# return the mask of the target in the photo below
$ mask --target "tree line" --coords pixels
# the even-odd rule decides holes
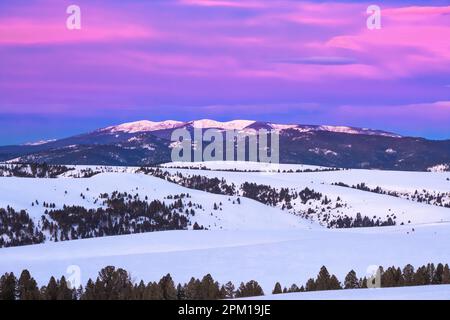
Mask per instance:
[[[41,230],[36,226],[25,210],[17,211],[8,206],[6,209],[0,208],[0,248],[5,247],[10,247],[22,245],[28,245],[42,243],[45,239],[45,237]]]
[[[105,208],[87,209],[80,206],[65,206],[61,209],[45,211],[45,215],[41,216],[41,226],[43,231],[47,231],[50,235],[50,240],[59,241],[107,236],[132,234],[159,231],[172,230],[184,230],[188,229],[190,215],[195,215],[195,211],[192,207],[192,203],[186,207],[180,196],[175,196],[176,200],[171,204],[167,204],[158,200],[148,201],[139,199],[138,195],[133,195],[126,193],[121,193],[116,191],[110,195],[106,194],[99,195],[104,201]]]
[[[49,165],[45,163],[32,163],[30,164],[8,164],[0,166],[0,176],[7,176],[33,178],[55,178],[64,173],[73,169],[66,166],[60,165]]]
[[[100,195],[99,199],[103,201],[104,208],[87,209],[81,206],[68,206],[64,205],[62,209],[55,209],[56,205],[52,203],[42,203],[46,209],[36,225],[33,220],[25,210],[17,211],[8,206],[6,209],[0,208],[0,248],[43,243],[47,239],[51,241],[61,241],[99,237],[171,230],[187,230],[191,225],[190,217],[195,216],[196,210],[203,209],[201,205],[195,204],[190,201],[182,201],[186,198],[191,198],[189,194],[170,195],[166,198],[173,202],[169,204],[159,200],[148,201],[147,197],[143,201],[136,195],[115,191],[110,195],[105,193]],[[201,225],[195,222],[191,229],[198,230],[206,229]],[[33,205],[39,205],[39,201],[34,201]]]
[[[38,287],[37,283],[28,270],[23,270],[18,279],[13,273],[7,273],[0,277],[0,300],[208,300],[229,299],[260,296],[265,294],[258,282],[254,280],[243,282],[237,287],[230,281],[221,285],[209,274],[200,279],[192,277],[188,283],[175,283],[170,274],[165,275],[158,282],[134,282],[129,272],[123,269],[107,266],[101,270],[95,280],[89,279],[84,287],[73,288],[70,282],[63,276],[59,279],[51,277],[46,286]],[[393,266],[384,270],[381,266],[378,271],[381,278],[381,287],[395,287],[450,284],[450,270],[448,264],[436,264],[430,263],[416,269],[410,264],[406,265],[403,269]],[[279,282],[275,284],[272,294],[319,291],[328,290],[355,289],[367,288],[369,279],[365,278],[358,278],[356,272],[352,270],[348,273],[342,284],[335,275],[329,273],[326,267],[322,266],[317,276],[308,280],[304,285],[299,286],[292,284],[289,288],[281,286]]]
[[[363,182],[355,185],[349,185],[342,182],[333,183],[333,185],[369,192],[401,198],[403,198],[417,202],[432,205],[448,208],[450,208],[450,193],[446,192],[438,192],[432,193],[428,191],[424,190],[420,192],[416,189],[414,193],[404,193],[396,191],[389,190],[385,190],[378,186],[371,188]]]

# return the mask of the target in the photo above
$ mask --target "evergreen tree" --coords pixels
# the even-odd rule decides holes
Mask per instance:
[[[141,280],[137,286],[136,284],[133,290],[133,300],[144,300],[145,291],[146,287],[145,283]]]
[[[162,296],[164,300],[176,300],[177,298],[177,291],[175,287],[174,282],[172,279],[170,274],[168,274],[162,278],[158,284],[161,289],[162,293]]]
[[[112,300],[125,299],[126,297],[130,298],[133,286],[129,274],[125,270],[120,268],[116,270],[114,266],[107,266],[100,271],[97,280],[95,287],[96,295],[98,297],[101,299]]]
[[[341,283],[335,275],[332,275],[330,279],[329,285],[328,287],[329,289],[327,290],[337,290],[342,289]]]
[[[17,292],[19,301],[20,300],[39,300],[40,296],[40,292],[37,285],[36,281],[32,278],[28,270],[23,270],[20,277],[18,281]]]
[[[432,284],[442,284],[443,278],[444,268],[443,264],[439,263],[436,267],[432,280]]]
[[[448,264],[445,264],[443,271],[442,278],[442,283],[445,284],[450,284],[450,270]]]
[[[405,266],[403,270],[403,275],[404,284],[405,286],[409,286],[414,285],[414,273],[415,275],[414,267],[410,264],[409,264]]]
[[[234,284],[230,281],[226,283],[224,287],[225,291],[225,299],[233,299],[235,296],[235,288]]]
[[[85,291],[81,297],[82,300],[95,300],[96,298],[98,299],[100,298],[97,298],[95,290],[95,286],[94,282],[90,279],[89,279],[86,285]]]
[[[13,273],[7,273],[1,277],[0,280],[0,300],[15,300],[17,295],[17,280]]]
[[[185,292],[187,299],[192,300],[200,300],[201,298],[201,285],[200,280],[196,279],[193,277],[192,277],[189,282],[186,286],[186,288]]]
[[[275,285],[274,290],[273,288],[272,294],[281,294],[282,292],[282,288],[280,283],[278,281]]]
[[[68,287],[67,282],[64,276],[62,276],[62,277],[58,284],[58,291],[57,300],[72,300],[73,298],[73,294],[72,290]]]
[[[251,297],[260,296],[264,295],[263,289],[259,286],[258,282],[257,282],[253,280],[246,283],[247,284],[242,283],[236,293],[236,297]]]
[[[345,278],[344,284],[344,288],[347,289],[353,289],[361,287],[358,279],[354,270],[351,270],[347,275]]]
[[[186,300],[185,287],[180,284],[178,284],[177,289],[177,300]]]
[[[301,288],[297,288],[299,287],[295,284],[292,284],[288,291],[288,292],[293,293],[297,292],[301,292]]]
[[[146,300],[163,300],[163,294],[161,289],[157,282],[151,282],[149,283],[148,283],[145,291],[144,298]]]
[[[201,299],[206,300],[215,300],[219,298],[220,289],[219,288],[219,284],[213,280],[212,276],[208,273],[202,280],[200,284]]]
[[[316,290],[320,291],[321,290],[329,290],[329,286],[331,278],[331,277],[326,267],[324,266],[322,266],[319,273],[317,278],[315,282],[316,288]]]
[[[310,278],[307,282],[305,286],[305,291],[315,291],[316,289],[316,284],[314,280],[315,279]]]
[[[426,268],[423,266],[419,268],[418,268],[414,276],[414,285],[419,286],[428,284],[428,276]]]

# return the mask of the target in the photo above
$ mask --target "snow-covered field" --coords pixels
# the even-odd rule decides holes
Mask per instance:
[[[450,194],[450,173],[424,172],[405,172],[366,170],[348,170],[324,172],[241,172],[221,171],[233,169],[252,171],[265,170],[255,164],[229,164],[213,163],[208,170],[194,170],[175,168],[162,169],[174,173],[224,178],[229,183],[241,184],[247,182],[300,190],[306,187],[322,193],[332,200],[330,206],[312,202],[306,204],[294,203],[294,209],[290,211],[268,206],[247,198],[232,196],[219,195],[185,188],[158,178],[136,172],[138,168],[110,167],[102,173],[89,178],[76,179],[77,173],[89,167],[79,167],[54,179],[0,177],[0,208],[10,206],[17,210],[25,209],[36,222],[45,210],[43,203],[55,203],[57,209],[67,205],[79,205],[88,208],[101,207],[100,193],[124,192],[170,203],[169,195],[189,193],[189,201],[203,205],[191,220],[207,227],[208,231],[170,231],[69,241],[0,249],[0,274],[11,271],[18,273],[26,267],[42,285],[52,276],[64,275],[68,266],[77,265],[81,267],[83,283],[107,264],[128,269],[136,280],[155,281],[170,272],[176,282],[187,282],[192,276],[201,277],[208,273],[221,283],[232,281],[237,284],[242,281],[257,280],[269,294],[277,281],[286,286],[304,284],[308,278],[316,276],[323,264],[342,281],[351,268],[361,277],[365,276],[368,267],[374,265],[402,267],[407,264],[418,266],[429,263],[450,263],[450,209],[406,199],[332,185],[339,181],[350,185],[364,182],[368,186],[413,194],[417,189]],[[355,216],[359,211],[362,215],[383,217],[394,214],[397,218],[397,226],[350,229],[326,229],[313,220],[306,220],[292,213],[317,206],[336,216],[343,215]],[[275,298],[297,299],[358,298],[376,299],[382,298],[379,293],[357,290],[335,295],[331,293],[317,293],[282,295]],[[386,298],[391,299],[433,297],[450,291],[448,286],[390,291]],[[280,171],[314,169],[309,166],[287,165]],[[334,207],[339,197],[345,207]],[[199,168],[210,165],[203,162]]]
[[[273,295],[269,295],[262,297],[258,297],[255,299],[268,300],[446,300],[450,299],[450,285],[433,285],[429,286],[418,286],[395,288],[360,289],[344,290],[337,290],[310,292]]]
[[[336,274],[341,281],[350,270],[355,270],[360,277],[365,276],[368,267],[374,265],[391,266],[389,265],[403,266],[409,263],[418,266],[431,262],[437,263],[450,261],[450,251],[448,247],[450,240],[450,224],[419,226],[413,234],[400,227],[392,227],[344,230],[311,229],[297,230],[173,231],[69,241],[11,248],[0,249],[0,273],[11,271],[17,273],[26,267],[41,282],[47,281],[51,275],[64,275],[68,266],[73,265],[80,266],[84,283],[90,277],[94,277],[101,268],[107,265],[118,266],[130,271],[136,280],[158,280],[169,271],[178,282],[188,282],[191,276],[201,277],[210,272],[216,280],[224,283],[230,280],[237,284],[242,281],[257,280],[262,286],[266,293],[270,293],[277,281],[288,287],[293,283],[300,285],[305,283],[310,277],[315,277],[323,264],[330,272]]]
[[[195,170],[194,174],[210,177],[224,178],[227,182],[239,185],[246,182],[269,185],[276,188],[288,187],[299,191],[307,187],[325,195],[333,202],[329,205],[323,206],[320,202],[303,204],[294,202],[294,211],[304,211],[311,207],[316,207],[333,217],[339,217],[344,215],[355,217],[358,212],[371,218],[376,216],[382,219],[395,216],[397,224],[409,225],[439,222],[450,222],[450,209],[443,207],[421,203],[411,200],[333,185],[340,182],[350,185],[356,185],[360,183],[364,183],[371,188],[380,187],[388,191],[404,192],[408,195],[414,195],[416,190],[423,193],[424,189],[430,193],[446,193],[446,202],[450,204],[450,172],[413,172],[366,170],[349,170],[317,172],[283,173],[261,172],[238,172],[203,170]],[[185,175],[193,174],[191,170],[185,169],[166,169],[173,174],[180,172]],[[346,206],[342,207],[335,207],[338,196]],[[213,168],[222,168],[216,164],[213,164]],[[291,169],[295,169],[297,165],[289,165]],[[262,167],[255,165],[256,170]]]

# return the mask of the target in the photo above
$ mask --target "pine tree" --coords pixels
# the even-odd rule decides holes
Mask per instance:
[[[351,270],[347,275],[345,278],[344,283],[344,288],[347,289],[353,289],[361,287],[358,279],[354,270]]]
[[[335,275],[332,275],[329,282],[328,286],[328,290],[337,290],[342,289],[341,285],[338,279]]]
[[[275,285],[274,290],[273,288],[272,294],[281,294],[282,292],[282,288],[280,283],[278,281]]]
[[[360,278],[359,284],[360,288],[365,288],[366,290],[367,286],[367,278],[365,277],[361,279]]]
[[[94,282],[90,279],[89,279],[86,285],[85,291],[81,297],[81,300],[90,300],[101,299],[96,296],[96,295]]]
[[[225,299],[233,299],[235,296],[235,288],[234,284],[230,281],[226,283],[224,287],[226,295],[225,294]]]
[[[68,287],[67,282],[64,276],[62,276],[62,277],[58,284],[58,291],[57,300],[72,300],[73,298],[73,294],[72,290]]]
[[[291,293],[300,292],[301,290],[301,288],[297,288],[299,287],[295,284],[292,284],[290,288],[287,291]]]
[[[433,276],[432,280],[432,284],[441,284],[443,280],[443,277],[444,267],[440,262],[436,267],[436,269]]]
[[[315,283],[314,279],[310,278],[306,283],[305,287],[305,291],[315,291],[316,289],[316,281]]]
[[[227,293],[226,289],[224,285],[222,285],[219,292],[219,297],[220,301],[222,299],[226,299]]]
[[[142,280],[141,280],[137,286],[136,284],[133,290],[132,299],[135,300],[143,300],[144,298],[144,297],[146,286]]]
[[[130,298],[133,286],[129,274],[125,270],[120,268],[116,270],[114,266],[107,266],[100,271],[95,286],[96,295],[99,299],[114,300]]]
[[[162,278],[158,284],[161,289],[163,298],[165,300],[176,300],[177,298],[177,291],[175,287],[174,282],[172,279],[170,274],[168,274]]]
[[[219,298],[219,291],[220,293],[219,284],[215,282],[210,274],[207,274],[202,280],[200,284],[201,299],[206,300],[215,300]]]
[[[199,300],[202,298],[201,293],[201,285],[200,280],[196,279],[193,277],[192,277],[186,286],[186,288],[185,293],[188,300]]]
[[[148,283],[145,291],[144,298],[146,300],[163,300],[163,294],[161,289],[157,282],[151,282],[149,283]]]
[[[263,289],[259,286],[258,282],[257,282],[253,280],[246,283],[247,284],[242,283],[236,293],[236,297],[251,297],[260,296],[264,295]]]
[[[36,281],[32,278],[28,270],[23,270],[20,277],[18,281],[17,291],[18,297],[21,300],[39,300],[40,296],[40,292],[37,285]]]
[[[0,300],[16,300],[17,292],[17,280],[13,273],[7,273],[1,277],[0,280]]]
[[[445,284],[450,284],[450,269],[448,265],[449,264],[445,264],[443,271],[442,278],[442,283]]]
[[[58,295],[58,288],[57,283],[54,277],[52,276],[49,281],[49,282],[44,291],[44,293],[45,299],[50,300],[56,300]]]
[[[178,284],[177,289],[177,300],[186,300],[185,289],[185,287],[180,284]]]
[[[419,286],[428,284],[428,277],[426,268],[423,266],[418,268],[414,276],[414,285]]]
[[[322,266],[319,273],[317,278],[315,282],[316,288],[316,290],[320,291],[321,290],[329,290],[329,285],[331,277],[326,267],[324,266]]]
[[[405,266],[403,270],[403,275],[404,284],[405,286],[409,286],[414,285],[414,273],[415,275],[414,267],[410,264],[409,264]]]

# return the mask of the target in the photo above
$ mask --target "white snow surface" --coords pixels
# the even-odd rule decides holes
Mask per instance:
[[[252,182],[269,185],[276,188],[287,187],[298,191],[307,187],[322,193],[334,201],[339,196],[348,207],[330,210],[334,214],[354,215],[358,212],[368,216],[376,215],[382,217],[393,213],[397,215],[397,223],[405,222],[405,226],[380,227],[353,229],[326,229],[313,222],[303,219],[277,207],[269,207],[255,201],[241,197],[238,205],[235,197],[222,196],[185,188],[154,177],[136,173],[137,167],[95,167],[81,166],[57,179],[41,179],[0,177],[0,208],[9,205],[18,210],[24,209],[35,219],[39,219],[43,211],[42,202],[55,203],[57,209],[65,205],[81,205],[87,208],[94,208],[101,205],[100,201],[94,203],[101,193],[119,191],[159,200],[170,202],[165,196],[189,192],[192,197],[186,200],[201,204],[205,210],[197,210],[192,220],[208,227],[208,231],[171,231],[46,243],[37,245],[0,249],[0,274],[12,271],[17,274],[27,268],[42,286],[52,277],[66,275],[67,266],[76,265],[81,267],[83,284],[90,278],[95,278],[99,270],[108,265],[125,268],[137,280],[156,281],[169,272],[176,282],[188,282],[191,276],[202,277],[209,273],[222,284],[230,280],[237,285],[242,281],[257,280],[266,292],[270,293],[276,282],[288,287],[293,283],[303,286],[310,277],[315,277],[323,264],[342,281],[347,273],[353,269],[359,277],[365,276],[368,267],[374,265],[402,267],[409,263],[416,267],[429,263],[450,263],[450,209],[399,198],[331,185],[336,182],[343,182],[350,185],[364,182],[371,187],[379,186],[385,189],[412,193],[416,190],[450,193],[450,172],[405,172],[370,170],[348,170],[324,172],[282,173],[267,171],[260,164],[220,163],[191,164],[219,170],[234,168],[258,172],[237,172],[167,168],[169,172],[223,178],[238,185],[244,182]],[[273,297],[283,299],[383,299],[408,299],[434,297],[448,298],[449,286],[398,289],[356,290],[282,295]],[[108,172],[84,179],[71,178],[79,172],[88,168]],[[302,170],[316,167],[297,165],[280,165],[283,170]],[[302,204],[298,203],[293,206],[300,211],[319,203]],[[213,205],[222,202],[221,210],[214,210]],[[40,205],[31,205],[37,199]],[[181,164],[166,164],[175,167]]]
[[[140,132],[153,131],[165,129],[171,129],[179,126],[183,124],[183,122],[171,120],[169,120],[158,122],[150,121],[146,120],[137,121],[126,123],[115,126],[107,127],[101,131],[108,131],[112,133],[117,132],[135,133]]]
[[[180,172],[186,175],[193,174],[223,178],[229,183],[240,185],[245,182],[269,185],[276,188],[286,187],[300,191],[307,187],[323,194],[333,201],[330,206],[325,206],[326,212],[335,217],[346,215],[354,218],[358,212],[370,218],[378,217],[384,220],[389,216],[395,216],[397,224],[412,225],[416,224],[450,222],[450,209],[429,204],[416,202],[411,200],[338,186],[332,185],[334,183],[342,182],[348,185],[356,185],[363,182],[369,187],[374,188],[378,186],[388,191],[404,192],[408,194],[414,194],[416,190],[423,191],[444,193],[450,196],[450,173],[436,172],[415,172],[368,170],[349,170],[314,172],[286,173],[266,172],[240,172],[201,170],[178,169],[170,168],[166,170],[174,174]],[[298,202],[294,202],[294,210],[304,210],[313,205],[321,207],[320,203],[308,203],[304,205]],[[203,162],[202,166],[217,170],[227,166],[214,163]],[[348,206],[336,208],[335,204],[338,197]],[[298,165],[285,165],[289,168],[302,168]],[[254,165],[255,169],[261,169],[261,165]],[[184,166],[189,166],[186,162]]]
[[[162,167],[167,168],[186,168],[197,169],[220,170],[254,171],[269,172],[287,171],[292,170],[292,171],[301,170],[299,171],[308,170],[313,170],[326,169],[326,167],[315,166],[313,165],[291,164],[264,163],[262,162],[236,161],[215,161],[193,162],[186,162],[181,161],[177,162],[171,162],[159,165]]]
[[[51,275],[58,276],[64,275],[68,266],[77,265],[82,269],[82,281],[95,277],[100,269],[108,265],[125,268],[130,271],[135,280],[156,281],[169,272],[176,282],[188,282],[191,276],[201,277],[209,273],[219,282],[224,283],[230,280],[239,285],[240,281],[258,280],[266,293],[270,293],[277,281],[285,286],[305,284],[308,278],[316,276],[323,264],[342,281],[347,273],[353,269],[360,277],[365,276],[368,267],[373,265],[392,266],[403,266],[411,262],[415,267],[432,262],[437,263],[450,261],[450,251],[448,245],[450,238],[450,224],[438,224],[418,227],[414,233],[407,233],[408,227],[390,227],[344,230],[313,229],[295,230],[175,231],[160,232],[69,241],[0,249],[0,274],[10,270],[18,273],[25,268],[30,270],[39,283],[44,284]]]
[[[203,128],[205,129],[210,128],[214,128],[226,130],[242,130],[248,126],[254,123],[256,121],[248,120],[236,120],[225,122],[221,122],[213,120],[207,119],[203,119],[201,120],[196,120],[189,123],[195,128]]]
[[[195,204],[201,204],[204,210],[196,209],[196,214],[191,219],[192,224],[197,223],[209,229],[226,229],[230,230],[243,229],[278,229],[305,228],[312,224],[288,213],[262,204],[256,201],[245,198],[240,198],[240,204],[236,203],[237,197],[232,197],[207,193],[202,191],[188,189],[161,179],[142,174],[126,173],[102,173],[89,178],[82,179],[64,178],[53,179],[11,178],[0,177],[0,207],[5,208],[9,206],[17,210],[26,210],[37,222],[45,210],[43,203],[56,203],[56,209],[62,209],[63,205],[78,205],[87,208],[97,208],[101,206],[102,201],[98,200],[101,193],[106,193],[110,194],[115,191],[126,192],[133,195],[138,194],[141,199],[148,197],[148,201],[156,199],[167,202],[173,201],[165,198],[170,195],[190,194],[191,198],[184,199]],[[214,210],[214,204],[218,204],[219,210]],[[32,205],[37,199],[39,204]]]
[[[419,286],[405,287],[387,288],[365,289],[337,290],[323,291],[269,295],[262,297],[257,297],[246,299],[251,300],[255,299],[260,300],[446,300],[450,299],[450,285],[431,285],[429,286]]]

